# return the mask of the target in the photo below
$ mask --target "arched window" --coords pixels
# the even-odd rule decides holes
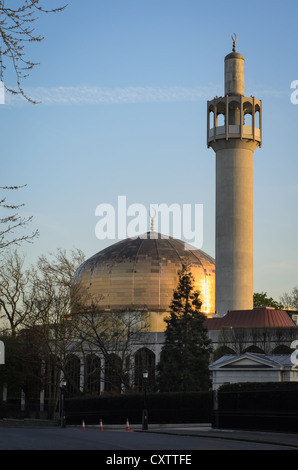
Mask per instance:
[[[252,127],[252,103],[248,101],[245,101],[243,105],[244,121],[244,125]]]
[[[244,353],[249,352],[247,353],[252,353],[265,354],[265,351],[263,350],[259,347],[255,345],[252,345],[248,347],[242,352]]]
[[[105,391],[110,392],[121,393],[121,384],[122,368],[121,361],[120,357],[113,353],[106,357],[105,362],[105,377],[104,381],[105,385],[104,387]]]
[[[137,391],[141,391],[144,389],[144,385],[143,372],[146,370],[148,373],[147,386],[147,390],[153,390],[155,381],[155,355],[152,351],[145,347],[139,349],[135,354],[135,368],[134,375],[135,387]]]
[[[245,114],[244,119],[244,125],[247,126],[252,127],[252,115],[250,113],[246,113],[248,114]]]
[[[66,389],[67,393],[70,395],[75,395],[79,393],[80,391],[80,359],[76,356],[72,354],[67,357],[65,369]]]
[[[225,118],[224,114],[220,113],[217,116],[217,127],[221,127],[225,125]]]
[[[209,129],[212,129],[214,126],[214,112],[215,111],[211,110],[209,112]]]
[[[100,394],[101,367],[101,363],[100,358],[93,354],[87,356],[86,360],[85,369],[85,392],[89,394]]]
[[[259,129],[261,128],[261,109],[259,105],[256,105],[255,108],[255,127]]]
[[[288,346],[283,344],[282,345],[276,346],[271,352],[271,354],[290,354],[294,351]]]
[[[228,122],[229,120],[229,125],[236,125],[240,126],[240,114],[241,116],[240,107],[240,103],[237,101],[232,101],[230,102],[229,103],[229,117]]]
[[[44,370],[44,377],[45,397],[47,398],[52,397],[55,393],[57,386],[57,382],[59,387],[61,372],[61,363],[59,358],[49,355],[45,363]]]
[[[229,354],[229,355],[234,354],[235,354],[235,351],[228,347],[229,346],[224,345],[219,347],[214,351],[213,361],[215,361],[222,357],[223,356]]]

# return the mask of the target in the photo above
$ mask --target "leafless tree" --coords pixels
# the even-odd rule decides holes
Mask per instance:
[[[35,357],[43,357],[44,370],[43,375],[44,385],[48,393],[49,416],[53,417],[57,406],[62,372],[64,372],[67,357],[77,346],[73,340],[74,334],[71,319],[71,305],[70,290],[72,278],[76,270],[86,257],[80,249],[69,252],[60,248],[54,253],[40,256],[37,262],[36,266],[32,266],[30,272],[32,280],[31,292],[33,305],[31,314],[23,325],[27,331],[38,332],[39,341],[35,344],[39,350]],[[39,353],[42,347],[42,354]]]
[[[56,253],[49,256],[41,256],[36,264],[26,270],[24,264],[25,258],[16,251],[5,256],[5,260],[0,268],[0,304],[2,321],[13,336],[23,339],[23,343],[30,353],[30,363],[33,368],[32,357],[36,360],[36,367],[43,363],[44,371],[41,376],[49,393],[49,405],[52,411],[55,410],[58,398],[61,372],[65,365],[65,359],[73,347],[77,347],[73,341],[73,325],[70,321],[70,289],[71,279],[75,271],[84,259],[83,253],[79,250],[73,250],[70,255],[64,250],[58,249]],[[6,329],[2,327],[2,334]]]
[[[102,310],[94,300],[87,299],[85,293],[80,292],[80,287],[74,286],[75,290],[76,306],[73,305],[73,312],[72,319],[76,333],[76,340],[80,344],[83,357],[94,354],[94,355],[103,359],[96,367],[100,367],[101,376],[105,378],[105,385],[108,391],[114,392],[127,391],[132,390],[133,386],[131,375],[133,373],[132,360],[134,349],[134,344],[139,343],[142,336],[142,346],[144,346],[146,341],[146,334],[148,331],[148,314],[147,310],[137,310],[125,308],[121,310]],[[95,373],[94,369],[91,373]]]
[[[281,296],[280,300],[286,309],[287,308],[293,308],[294,310],[298,310],[298,287],[294,287],[290,293],[284,293],[283,296]]]
[[[32,297],[32,280],[30,274],[24,268],[24,263],[25,257],[19,255],[17,251],[12,252],[14,253],[9,253],[5,256],[3,264],[0,267],[0,296],[1,318],[4,324],[8,324],[8,327],[2,327],[2,332],[9,329],[12,335],[16,334],[18,329],[23,325],[33,310],[34,303]]]
[[[38,264],[38,268],[41,273],[49,278],[54,286],[60,286],[66,288],[70,293],[72,285],[74,273],[78,268],[85,260],[85,256],[82,250],[78,249],[72,250],[68,253],[65,249],[58,248],[56,253],[50,253],[49,256],[43,255],[39,257]]]
[[[297,338],[297,328],[260,327],[252,328],[231,327],[222,329],[219,336],[220,347],[225,347],[237,354],[242,354],[247,351],[256,352],[258,351],[266,354],[270,354],[279,347],[289,347],[292,341]]]
[[[3,215],[0,219],[0,250],[11,246],[12,245],[20,245],[23,241],[32,242],[39,234],[37,229],[29,234],[22,234],[21,231],[27,228],[32,221],[33,216],[23,217],[19,214],[19,211],[25,204],[14,204],[7,202],[7,197],[2,197],[0,200],[0,207],[2,210]],[[0,187],[4,194],[6,192],[15,191],[22,188],[24,186],[13,186],[7,187]]]
[[[39,43],[45,38],[36,32],[34,27],[39,18],[39,13],[55,13],[60,12],[65,9],[66,5],[60,7],[47,9],[43,5],[45,2],[41,0],[23,0],[18,2],[10,0],[9,1],[0,0],[0,77],[2,81],[8,67],[13,68],[16,79],[16,86],[13,88],[4,85],[7,91],[13,94],[21,94],[28,102],[37,103],[28,97],[23,88],[22,82],[28,76],[31,71],[38,63],[34,62],[26,57],[25,50],[26,43]]]

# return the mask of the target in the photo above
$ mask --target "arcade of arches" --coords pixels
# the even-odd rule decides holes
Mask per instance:
[[[156,356],[149,348],[143,347],[135,352],[131,357],[126,357],[123,365],[121,359],[117,354],[111,353],[104,359],[95,354],[89,354],[83,360],[78,356],[74,354],[70,354],[67,359],[65,371],[65,375],[67,386],[67,391],[69,395],[76,395],[79,391],[87,395],[98,395],[104,393],[121,393],[122,391],[129,390],[140,392],[144,390],[143,375],[144,370],[148,371],[148,379],[146,384],[148,391],[154,390],[156,362]],[[226,344],[215,349],[213,359],[216,360],[226,354],[235,354],[235,351]],[[291,353],[291,349],[288,345],[282,344],[272,349],[271,354],[287,354]],[[266,354],[266,351],[255,345],[250,345],[241,352],[252,352]]]
[[[150,349],[143,347],[135,352],[131,357],[127,356],[123,362],[117,354],[112,353],[104,358],[96,354],[88,354],[84,359],[75,354],[70,354],[67,359],[65,368],[66,390],[68,394],[72,395],[82,392],[87,395],[97,395],[105,392],[116,393],[123,391],[123,388],[139,391],[143,391],[143,374],[144,370],[148,370],[147,390],[153,390],[155,379],[156,356]]]

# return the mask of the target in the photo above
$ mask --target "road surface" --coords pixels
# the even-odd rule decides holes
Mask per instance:
[[[152,433],[121,430],[114,430],[100,431],[99,428],[87,428],[83,430],[79,427],[75,428],[67,427],[63,429],[58,427],[42,428],[20,428],[2,427],[0,430],[0,450],[99,450],[121,452],[137,451],[139,450],[179,452],[203,450],[282,450],[291,449],[291,446],[264,443],[260,442],[239,441],[229,439],[195,436],[189,436],[174,434]]]

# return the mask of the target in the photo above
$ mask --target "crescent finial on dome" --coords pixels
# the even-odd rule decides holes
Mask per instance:
[[[154,210],[154,214],[152,217],[151,213],[151,209],[150,207],[149,215],[151,219],[151,232],[154,232],[155,230],[154,220],[156,217],[156,209],[153,207],[152,209]]]

